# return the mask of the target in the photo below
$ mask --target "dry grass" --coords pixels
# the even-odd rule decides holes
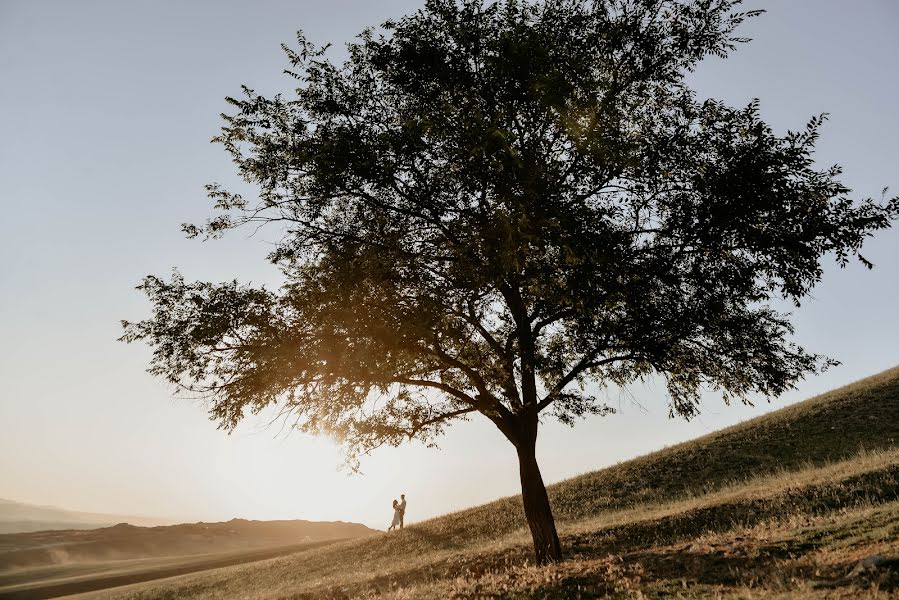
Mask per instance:
[[[568,561],[540,569],[529,564],[531,552],[517,496],[434,519],[400,532],[332,545],[272,560],[91,594],[91,598],[163,599],[176,598],[262,598],[292,600],[319,598],[461,598],[722,597],[726,598],[899,597],[899,575],[892,571],[847,578],[854,564],[865,555],[899,553],[899,451],[893,447],[899,436],[899,369],[893,369],[822,396],[714,434],[553,486],[550,491]]]

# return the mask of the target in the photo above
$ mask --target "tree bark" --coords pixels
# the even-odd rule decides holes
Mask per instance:
[[[562,557],[560,544],[547,492],[536,459],[535,447],[536,441],[535,437],[526,441],[522,440],[517,446],[520,468],[520,473],[524,511],[532,536],[536,559],[536,564],[541,565],[561,561]]]

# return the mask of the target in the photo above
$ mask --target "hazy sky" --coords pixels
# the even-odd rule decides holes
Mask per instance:
[[[390,500],[404,491],[409,499],[408,520],[415,520],[518,492],[516,453],[490,424],[476,419],[453,427],[437,451],[414,446],[379,451],[363,463],[364,477],[337,471],[341,456],[331,443],[264,427],[264,419],[249,422],[230,437],[215,429],[200,404],[172,400],[170,390],[144,373],[150,350],[118,343],[119,319],[139,319],[149,314],[146,300],[132,288],[148,273],[164,274],[177,265],[187,278],[277,283],[277,273],[262,260],[268,249],[264,239],[234,235],[220,242],[185,241],[178,224],[204,219],[209,210],[202,186],[211,181],[234,183],[234,171],[221,147],[207,143],[218,129],[226,95],[237,93],[242,82],[260,91],[288,90],[292,81],[281,74],[286,64],[279,46],[302,28],[313,41],[341,45],[365,27],[418,8],[416,0],[202,2],[0,0],[0,465],[0,497],[91,511],[217,520],[235,517],[343,519],[386,528],[391,515]],[[701,94],[741,105],[760,97],[763,115],[778,132],[801,128],[812,114],[830,112],[816,155],[820,165],[843,164],[845,182],[861,196],[877,196],[886,184],[899,191],[899,118],[896,113],[899,4],[891,0],[757,0],[745,6],[769,10],[742,29],[755,40],[726,60],[708,60],[691,79]],[[550,422],[542,431],[537,451],[546,481],[556,481],[729,425],[899,363],[899,228],[872,239],[863,253],[878,266],[871,273],[856,265],[842,271],[829,263],[824,281],[795,316],[798,342],[844,363],[769,405],[762,398],[756,407],[725,407],[713,393],[706,396],[704,416],[689,423],[669,420],[661,386],[639,387],[608,399],[621,410],[617,415],[589,420],[572,429]]]

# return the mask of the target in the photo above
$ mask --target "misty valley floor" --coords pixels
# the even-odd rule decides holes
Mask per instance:
[[[259,561],[294,553],[331,542],[307,542],[307,543],[263,549],[142,559],[119,560],[103,562],[65,564],[47,567],[16,570],[0,575],[0,600],[39,600],[47,598],[65,597],[86,592],[179,576],[185,574]]]

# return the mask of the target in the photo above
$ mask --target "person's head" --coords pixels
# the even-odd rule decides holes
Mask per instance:
[[[395,498],[392,502],[393,507],[396,507],[398,503],[398,502]]]
[[[404,501],[405,499],[405,494],[401,494],[401,497]]]

